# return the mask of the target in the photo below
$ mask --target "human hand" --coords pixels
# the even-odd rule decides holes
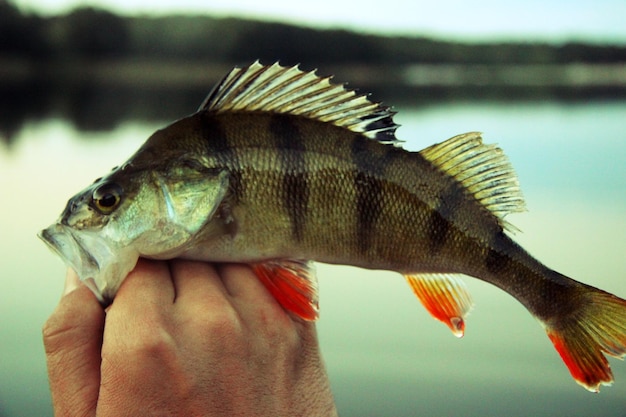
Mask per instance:
[[[66,291],[58,306],[46,323],[43,330],[55,416],[144,416],[157,415],[208,416],[335,416],[336,412],[328,380],[322,363],[314,324],[294,320],[279,306],[246,265],[218,265],[187,261],[149,261],[142,259],[124,282],[111,306],[104,312],[95,297],[70,270],[66,283]]]

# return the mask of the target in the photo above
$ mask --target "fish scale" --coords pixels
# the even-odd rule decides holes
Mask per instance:
[[[456,336],[463,336],[472,301],[460,275],[472,276],[495,285],[520,301],[544,328],[577,383],[594,392],[614,379],[605,355],[626,356],[626,300],[567,277],[543,265],[513,241],[508,232],[516,230],[503,217],[525,209],[517,178],[500,148],[483,143],[479,132],[462,134],[417,152],[405,151],[395,137],[394,111],[316,73],[276,64],[267,66],[256,62],[246,67],[234,69],[218,83],[197,111],[154,133],[129,160],[72,198],[58,221],[39,235],[84,280],[104,305],[110,302],[139,257],[247,263],[278,302],[297,319],[314,320],[318,317],[318,291],[311,261],[396,271],[403,275],[420,301],[432,316],[446,324]]]

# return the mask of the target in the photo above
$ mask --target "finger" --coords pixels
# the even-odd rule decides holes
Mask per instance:
[[[129,307],[141,311],[148,310],[172,304],[175,296],[175,292],[167,262],[151,260],[140,258],[136,266],[128,275],[120,287],[111,307],[116,309],[122,307]]]
[[[140,258],[135,268],[131,271],[122,284],[112,303],[107,310],[102,350],[103,358],[119,352],[126,351],[142,344],[144,339],[149,340],[154,330],[169,325],[169,317],[173,304],[175,294],[168,262],[162,261],[149,260]]]
[[[223,282],[231,295],[231,302],[245,326],[251,331],[253,336],[249,339],[249,343],[255,346],[257,354],[262,354],[264,347],[271,346],[272,355],[276,355],[283,360],[295,361],[297,369],[316,370],[323,374],[324,367],[319,352],[319,344],[315,323],[301,320],[293,317],[278,303],[257,277],[249,265],[241,264],[229,264],[218,267]]]
[[[315,323],[296,318],[285,311],[257,277],[250,266],[246,264],[226,264],[219,269],[225,286],[231,295],[231,301],[236,307],[241,317],[250,324],[271,332],[270,326],[276,329],[295,329],[304,350],[318,351],[318,338]]]
[[[72,416],[81,416],[94,415],[96,407],[100,382],[100,354],[105,314],[97,299],[89,289],[80,283],[74,271],[68,270],[65,293],[56,308],[43,327],[43,339],[48,367],[49,381],[55,415]]]
[[[171,268],[177,294],[174,306],[174,317],[177,323],[175,332],[178,336],[183,338],[187,335],[192,335],[188,340],[188,348],[192,349],[196,348],[200,351],[210,351],[222,348],[226,349],[240,334],[241,319],[232,302],[232,298],[228,293],[214,265],[204,262],[197,262],[176,260],[171,262]]]
[[[235,307],[240,316],[251,326],[261,328],[269,331],[269,325],[275,329],[293,326],[291,318],[265,287],[257,277],[249,265],[241,264],[227,264],[220,266],[219,271],[223,282],[231,297],[231,302]]]
[[[210,303],[219,303],[228,302],[227,298],[228,294],[214,266],[210,263],[184,260],[171,260],[170,265],[176,296],[176,304],[196,304],[206,305]]]
[[[256,300],[263,301],[275,300],[257,277],[250,266],[246,264],[224,264],[218,266],[218,270],[225,288],[232,297],[241,299],[244,301]]]

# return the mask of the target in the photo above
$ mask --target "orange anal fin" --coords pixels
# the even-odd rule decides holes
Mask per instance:
[[[468,291],[463,281],[458,277],[452,275],[442,274],[415,274],[404,276],[417,297],[426,309],[434,318],[442,322],[448,326],[455,336],[460,337],[464,336],[465,324],[465,318],[471,309],[473,304]]]
[[[582,302],[578,310],[564,317],[556,317],[543,324],[550,339],[576,382],[588,390],[594,392],[598,392],[600,385],[611,385],[613,381],[613,376],[610,366],[604,354],[622,358],[626,355],[626,301],[610,294],[587,286],[587,293],[581,297]]]
[[[280,261],[271,261],[252,265],[253,270],[259,279],[282,307],[289,312],[306,321],[313,321],[317,319],[319,314],[318,295],[318,288],[317,281],[311,261],[291,260],[282,260]]]

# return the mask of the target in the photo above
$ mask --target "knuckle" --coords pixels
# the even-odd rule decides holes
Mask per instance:
[[[42,328],[42,334],[45,351],[47,355],[53,355],[67,349],[68,347],[73,345],[75,343],[70,343],[81,339],[80,337],[83,332],[81,328],[74,323],[65,320],[57,315],[53,314],[44,324]]]
[[[107,353],[116,353],[138,357],[155,358],[153,359],[166,358],[172,355],[176,350],[176,343],[174,338],[167,329],[159,326],[142,326],[142,328],[138,329],[132,333],[126,335],[120,343],[123,345],[123,349],[115,349],[111,352],[107,351]]]
[[[53,315],[52,315],[44,324],[42,328],[42,333],[44,345],[46,353],[50,353],[49,350],[56,350],[57,343],[55,343],[59,338],[69,330],[65,327],[60,327]]]
[[[182,325],[188,330],[194,333],[211,337],[227,337],[235,339],[243,337],[243,330],[242,320],[237,310],[228,302],[221,298],[214,300],[207,300],[206,304],[187,305],[183,314]],[[212,306],[207,309],[207,305]]]
[[[86,301],[80,298],[88,290],[85,288],[81,295],[78,290],[68,296],[63,298],[55,310],[49,317],[44,324],[41,329],[44,346],[47,355],[53,354],[60,351],[66,351],[81,347],[83,344],[90,343],[94,337],[101,337],[104,324],[104,312],[98,303],[94,300]]]
[[[175,328],[170,320],[162,315],[149,312],[145,314],[129,318],[122,312],[110,310],[107,321],[102,349],[103,364],[105,359],[111,363],[122,362],[130,357],[142,359],[146,358],[161,359],[169,357],[175,353],[176,343],[172,334]]]
[[[105,339],[101,353],[101,385],[106,388],[109,393],[116,391],[116,386],[132,383],[134,381],[142,381],[147,377],[146,370],[151,369],[157,372],[163,372],[167,369],[172,370],[178,370],[180,365],[179,350],[174,338],[164,329],[151,329],[153,331],[130,334],[121,342],[107,344]]]
[[[257,318],[261,324],[259,327],[263,332],[267,339],[287,348],[297,345],[299,339],[294,321],[282,308],[278,307],[275,309],[269,310],[267,309],[259,310]]]
[[[231,308],[215,311],[209,315],[205,315],[204,319],[199,324],[207,336],[220,341],[226,345],[236,346],[245,340],[245,330],[239,314]]]

